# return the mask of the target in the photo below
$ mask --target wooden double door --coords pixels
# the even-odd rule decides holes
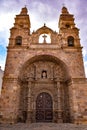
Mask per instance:
[[[51,95],[45,92],[40,93],[37,97],[36,102],[36,122],[52,122],[53,118],[53,103]]]

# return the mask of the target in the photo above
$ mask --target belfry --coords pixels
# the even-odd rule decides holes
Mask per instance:
[[[1,111],[0,119],[0,123],[14,123],[23,122],[27,123],[42,122],[68,123],[87,123],[87,80],[85,76],[82,53],[82,47],[80,43],[79,33],[79,29],[75,26],[74,17],[72,14],[70,14],[65,6],[63,5],[62,10],[60,15],[58,24],[59,32],[55,32],[44,24],[45,25],[30,34],[31,25],[29,16],[28,11],[26,7],[22,8],[22,9],[19,15],[16,15],[15,20],[14,26],[10,30],[10,34],[9,43],[7,49],[7,56],[5,69],[3,78],[3,82],[1,96],[0,113]],[[40,38],[42,38],[42,42],[40,42]]]

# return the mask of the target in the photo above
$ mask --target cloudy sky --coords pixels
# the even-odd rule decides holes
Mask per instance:
[[[80,34],[81,44],[83,47],[83,51],[84,63],[86,75],[87,75],[87,0],[0,0],[0,65],[4,71],[5,62],[6,58],[6,46],[7,46],[9,41],[8,41],[10,34],[10,33],[9,29],[13,26],[15,15],[19,14],[21,10],[21,8],[25,6],[26,5],[28,9],[28,12],[30,16],[31,26],[31,32],[34,30],[38,29],[40,27],[44,25],[42,24],[46,23],[47,26],[54,30],[58,31],[58,26],[59,14],[60,16],[62,6],[65,5],[68,9],[69,13],[74,14],[75,21],[76,25],[80,30]]]

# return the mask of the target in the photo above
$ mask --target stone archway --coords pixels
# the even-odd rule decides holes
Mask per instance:
[[[36,102],[36,122],[52,122],[53,118],[53,103],[51,95],[45,92],[40,93],[37,97]]]
[[[38,96],[38,98],[40,97],[39,92],[49,92],[52,94],[53,100],[50,98],[50,101],[52,101],[53,107],[52,106],[53,111],[51,119],[48,120],[49,123],[50,121],[57,122],[70,122],[71,115],[70,114],[71,105],[70,103],[69,82],[70,78],[68,70],[65,64],[60,60],[52,56],[44,55],[40,56],[37,56],[31,59],[25,63],[20,74],[21,87],[20,102],[20,106],[19,110],[20,110],[20,115],[22,115],[21,113],[26,112],[27,114],[26,118],[27,118],[25,122],[38,122],[41,120],[48,121],[44,119],[46,118],[40,118],[40,120],[36,118],[36,110],[38,113],[36,102]],[[45,112],[45,107],[43,111]],[[42,93],[40,94],[44,94],[46,93]],[[47,96],[49,97],[51,96]]]

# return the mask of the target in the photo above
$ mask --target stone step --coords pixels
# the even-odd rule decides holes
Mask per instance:
[[[77,125],[75,124],[63,123],[64,124],[60,123],[62,124],[52,123],[34,123],[30,124],[26,123],[27,124],[21,123],[19,123],[17,124],[12,125],[8,124],[0,124],[0,130],[87,130],[87,125]]]

